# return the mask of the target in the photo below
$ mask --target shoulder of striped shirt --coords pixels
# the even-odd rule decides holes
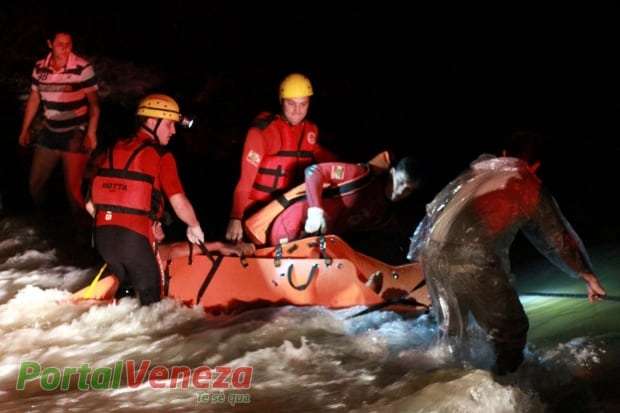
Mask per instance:
[[[35,64],[35,68],[41,68],[41,67],[45,66],[45,64],[46,58],[45,58],[38,60]]]
[[[90,62],[84,58],[74,54],[74,62],[73,60],[74,65],[70,67],[67,67],[68,70],[75,69],[79,68],[79,69],[83,70],[88,67],[92,66]],[[35,68],[41,69],[41,68],[45,67],[45,62],[46,64],[47,57],[45,57],[37,61],[35,65]]]
[[[75,57],[74,63],[75,61],[75,67],[80,67],[78,66],[85,67],[91,66],[91,63],[87,60],[78,55],[74,54],[74,59]]]

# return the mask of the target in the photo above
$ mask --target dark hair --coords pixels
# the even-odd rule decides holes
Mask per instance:
[[[55,23],[49,26],[45,29],[46,40],[53,41],[57,35],[62,34],[66,34],[70,36],[74,41],[74,36],[75,30],[74,25],[70,23],[66,23],[62,18],[61,21]]]
[[[536,131],[527,129],[529,130],[516,130],[505,140],[503,148],[506,152],[507,156],[509,156],[521,159],[531,164],[542,159],[545,139],[544,135]]]
[[[415,182],[416,186],[421,186],[427,179],[429,175],[429,169],[428,164],[426,161],[408,156],[399,160],[395,167],[395,171],[400,171],[406,174],[411,181]]]

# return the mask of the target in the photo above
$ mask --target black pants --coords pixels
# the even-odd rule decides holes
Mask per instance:
[[[101,256],[108,264],[110,270],[114,272],[119,279],[121,285],[131,285],[137,292],[142,305],[147,305],[161,300],[161,291],[160,272],[155,255],[146,237],[133,231],[117,226],[103,226],[97,228],[95,232],[96,247]]]
[[[447,337],[463,338],[466,333],[468,314],[471,312],[477,322],[488,335],[494,346],[496,357],[495,371],[501,374],[515,371],[523,360],[523,350],[526,344],[529,322],[515,290],[510,284],[508,276],[497,258],[492,254],[475,254],[473,249],[445,246],[427,248],[423,257],[423,267],[429,290],[440,325],[441,332]]]

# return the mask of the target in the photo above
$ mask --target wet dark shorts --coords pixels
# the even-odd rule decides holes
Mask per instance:
[[[55,132],[45,128],[40,133],[35,144],[51,149],[60,150],[66,152],[87,153],[83,145],[86,132],[85,128],[78,128],[65,132]]]
[[[101,226],[96,228],[95,235],[96,247],[101,256],[108,264],[112,272],[116,274],[120,281],[122,286],[131,286],[137,291],[142,305],[148,305],[161,299],[161,279],[159,266],[154,253],[146,237],[123,227],[113,226]]]

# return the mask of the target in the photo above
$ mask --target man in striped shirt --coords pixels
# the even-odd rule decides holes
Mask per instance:
[[[100,112],[97,94],[97,83],[93,67],[85,60],[72,52],[72,36],[65,32],[56,32],[48,44],[50,52],[46,58],[37,62],[33,71],[31,92],[26,104],[25,112],[19,140],[20,145],[26,146],[31,143],[30,128],[41,103],[43,107],[44,127],[36,142],[29,182],[30,193],[36,204],[41,201],[42,189],[58,162],[62,159],[67,193],[72,207],[81,208],[84,202],[81,187],[84,171],[91,151],[95,148],[97,143],[96,132]]]

